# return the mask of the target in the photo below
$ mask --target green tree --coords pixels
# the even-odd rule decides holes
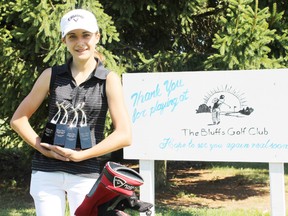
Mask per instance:
[[[222,27],[215,35],[212,47],[216,49],[216,53],[212,55],[207,59],[205,68],[208,70],[223,69],[237,70],[242,69],[254,69],[277,68],[282,68],[287,66],[287,43],[288,39],[287,34],[287,29],[282,29],[278,27],[284,25],[279,23],[283,17],[284,12],[277,13],[277,6],[275,2],[273,5],[272,15],[268,7],[260,9],[258,5],[258,0],[255,0],[255,6],[251,5],[254,1],[252,0],[230,0],[225,15],[220,16],[220,24]]]
[[[111,1],[101,0],[107,13],[111,15],[120,34],[120,41],[116,46],[118,47],[112,47],[117,56],[121,56],[123,62],[126,66],[128,72],[152,72],[173,71],[196,70],[204,70],[203,62],[211,52],[212,38],[214,33],[218,27],[215,16],[224,9],[222,4],[211,4],[212,1],[203,0],[191,1],[178,1],[142,0],[138,1],[124,0],[119,0]]]
[[[154,0],[144,1],[118,0],[112,1],[101,0],[106,12],[111,15],[120,34],[120,42],[116,46],[111,48],[126,66],[128,72],[186,71],[223,69],[258,68],[273,68],[286,67],[287,61],[286,52],[287,48],[287,1],[283,0],[277,1],[265,0],[260,2],[253,0],[236,0],[232,1],[224,0],[220,1],[214,0],[178,1],[164,1]],[[115,46],[112,42],[111,46]]]

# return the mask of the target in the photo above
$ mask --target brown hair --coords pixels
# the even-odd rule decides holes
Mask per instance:
[[[102,62],[106,61],[105,60],[105,56],[101,53],[99,51],[95,50],[94,55],[94,56]]]

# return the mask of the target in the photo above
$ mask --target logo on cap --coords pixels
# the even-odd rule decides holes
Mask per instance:
[[[72,16],[68,18],[68,21],[74,20],[76,23],[79,19],[80,18],[84,19],[84,16],[77,14],[73,15]]]

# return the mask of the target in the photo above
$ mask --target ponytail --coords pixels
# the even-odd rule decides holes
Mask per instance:
[[[105,56],[101,53],[99,51],[95,50],[94,55],[97,59],[99,59],[103,64],[105,60]]]

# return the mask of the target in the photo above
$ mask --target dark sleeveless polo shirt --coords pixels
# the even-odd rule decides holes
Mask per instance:
[[[52,82],[50,86],[49,107],[49,122],[58,111],[56,104],[56,102],[66,104],[70,104],[74,107],[83,102],[85,103],[83,109],[87,116],[87,123],[90,127],[91,135],[92,147],[104,139],[104,130],[106,117],[108,106],[106,95],[106,78],[109,72],[97,58],[98,64],[97,68],[92,72],[87,80],[78,86],[72,76],[70,69],[70,64],[72,60],[71,58],[67,64],[52,67],[54,75],[51,76]],[[54,159],[48,158],[41,154],[40,152],[36,151],[32,161],[32,170],[39,171],[46,171],[48,172],[61,171],[69,173],[93,178],[97,178],[99,175],[105,162],[105,158],[94,158],[79,162],[66,162]],[[73,120],[73,115],[68,112],[69,116],[69,121]],[[79,138],[77,142],[77,147],[80,147]],[[79,118],[78,125],[80,122]]]

